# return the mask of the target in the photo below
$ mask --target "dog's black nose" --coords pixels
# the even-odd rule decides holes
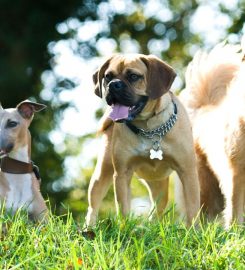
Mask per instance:
[[[109,83],[109,90],[121,90],[125,89],[126,85],[124,82],[118,79],[116,79],[112,81]]]

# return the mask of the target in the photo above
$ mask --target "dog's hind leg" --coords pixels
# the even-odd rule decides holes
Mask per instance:
[[[234,221],[238,223],[238,224],[242,224],[244,220],[243,213],[244,215],[244,178],[242,173],[240,172],[239,174],[235,175],[233,175],[231,180],[229,181],[233,184],[232,185],[228,190],[224,185],[222,186],[225,200],[224,218],[225,228],[229,228],[232,223]]]
[[[210,169],[207,163],[206,156],[202,154],[197,151],[197,162],[198,172],[200,187],[200,195],[202,210],[206,213],[207,213],[208,218],[212,219],[214,218],[223,211],[224,207],[224,198],[222,194],[220,189],[218,180]]]
[[[244,212],[244,199],[245,201],[244,194],[244,173],[243,175],[242,173],[237,176],[233,178],[233,194],[232,198],[233,212],[233,220],[235,220],[238,224],[242,224],[244,221],[244,216],[243,218]]]
[[[168,177],[160,181],[148,181],[144,180],[146,184],[147,188],[149,192],[152,205],[152,208],[150,213],[152,214],[155,212],[156,212],[158,216],[162,216],[168,202],[169,186],[169,179]]]

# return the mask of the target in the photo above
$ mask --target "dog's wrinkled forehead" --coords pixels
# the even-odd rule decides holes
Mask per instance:
[[[129,71],[133,71],[143,75],[147,73],[147,68],[145,64],[140,58],[138,55],[137,55],[131,54],[133,55],[118,55],[114,57],[113,58],[110,62],[110,63],[107,69],[107,72],[113,72],[115,75],[120,74],[124,74],[128,72]]]
[[[176,75],[172,67],[160,59],[154,56],[150,55],[137,54],[127,55],[122,55],[114,55],[105,61],[103,65],[93,74],[94,90],[95,94],[102,98],[103,86],[102,82],[105,77],[107,82],[111,82],[110,78],[116,78],[122,80],[126,79],[127,83],[127,71],[129,71],[128,77],[132,76],[137,77],[137,75],[140,75],[141,82],[141,86],[138,85],[139,89],[145,88],[148,95],[150,99],[156,99],[160,97],[165,93],[170,90],[172,84]],[[129,83],[135,86],[135,82],[133,78],[132,83],[129,80]],[[139,83],[136,81],[137,85]]]

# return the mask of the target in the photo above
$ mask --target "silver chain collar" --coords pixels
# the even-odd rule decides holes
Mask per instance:
[[[173,113],[167,121],[160,126],[154,129],[150,130],[146,130],[142,128],[139,128],[128,122],[126,124],[134,133],[146,138],[152,140],[152,149],[150,149],[150,158],[153,159],[157,159],[162,160],[163,158],[163,152],[161,148],[161,143],[162,139],[171,129],[175,124],[177,120],[177,105],[172,100],[174,107],[174,111]]]
[[[139,129],[139,133],[140,135],[145,137],[148,139],[154,139],[154,137],[159,136],[157,137],[161,138],[166,135],[167,132],[173,127],[177,120],[177,113],[174,112],[170,117],[167,122],[164,123],[160,126],[154,129],[150,130],[145,130],[141,128],[137,128]]]

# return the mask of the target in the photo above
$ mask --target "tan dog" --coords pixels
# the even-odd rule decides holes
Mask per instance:
[[[37,168],[33,166],[30,159],[31,149],[31,137],[28,128],[32,120],[34,113],[43,109],[47,106],[26,100],[17,105],[16,109],[3,109],[0,105],[0,156],[1,160],[0,181],[0,205],[5,206],[6,209],[14,213],[18,208],[26,208],[31,216],[36,220],[41,220],[47,216],[47,208],[39,189],[40,183],[37,178],[38,176]]]
[[[184,186],[184,195],[187,211],[187,219],[189,226],[199,211],[199,188],[191,128],[187,114],[180,102],[169,90],[175,77],[175,73],[171,67],[156,57],[137,54],[135,55],[115,55],[108,59],[94,75],[95,92],[100,98],[104,95],[109,107],[102,120],[102,130],[104,134],[104,141],[103,148],[99,153],[96,167],[89,186],[88,196],[89,202],[88,212],[86,218],[86,225],[90,226],[95,224],[100,205],[114,179],[114,185],[117,211],[126,216],[130,210],[130,184],[133,173],[136,172],[138,177],[144,179],[149,189],[151,198],[156,204],[157,213],[162,213],[168,201],[168,194],[169,176],[173,169],[177,172]]]
[[[213,218],[224,209],[224,216],[225,226],[227,227],[235,220],[239,223],[243,222],[245,199],[245,114],[245,64],[242,60],[243,54],[238,53],[238,48],[235,46],[220,44],[208,54],[204,53],[198,53],[188,67],[186,74],[186,88],[181,95],[181,99],[185,104],[189,111],[191,116],[196,150],[198,158],[198,166],[201,189],[201,200],[204,210],[208,212],[209,217]]]

